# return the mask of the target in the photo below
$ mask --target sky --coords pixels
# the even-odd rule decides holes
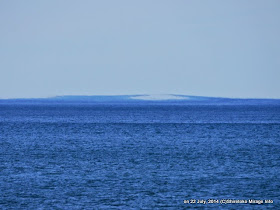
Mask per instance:
[[[16,0],[10,1],[0,0],[0,98],[21,98],[48,97],[60,95],[118,95],[141,94],[179,94],[205,96],[244,98],[280,98],[280,0],[213,0],[209,1],[191,0],[140,0],[136,1],[126,0],[78,0],[48,0],[44,1],[32,0]]]

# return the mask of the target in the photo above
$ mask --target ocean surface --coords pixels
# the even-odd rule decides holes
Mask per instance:
[[[0,104],[0,209],[182,209],[187,208],[240,209],[280,209],[280,105],[179,105],[111,104],[18,104]],[[223,199],[240,200],[273,200],[271,204],[212,204],[208,198],[219,202]],[[203,198],[207,204],[197,204]]]

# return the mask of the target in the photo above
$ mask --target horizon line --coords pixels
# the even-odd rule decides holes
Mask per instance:
[[[103,97],[101,96],[109,97],[128,96],[132,96],[130,97],[137,96],[160,96],[158,95],[165,96],[178,96],[193,97],[212,98],[230,99],[253,100],[280,100],[280,98],[276,98],[268,97],[267,98],[261,97],[234,97],[214,96],[208,96],[196,95],[176,94],[98,94],[94,95],[84,94],[86,95],[78,94],[72,94],[74,95],[68,94],[66,94],[64,95],[47,96],[43,97],[21,97],[1,98],[0,96],[0,100],[23,100],[42,99],[52,99],[62,97]]]

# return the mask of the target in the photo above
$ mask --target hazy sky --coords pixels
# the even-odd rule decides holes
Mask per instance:
[[[189,0],[126,0],[47,0],[43,1],[33,0],[0,0],[0,98],[31,97],[42,97],[60,95],[104,95],[127,94],[163,94],[167,93],[208,96],[280,98],[280,0],[213,0],[209,1]]]

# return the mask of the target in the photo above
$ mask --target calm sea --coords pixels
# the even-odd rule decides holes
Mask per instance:
[[[65,104],[0,104],[0,209],[7,209],[144,209],[176,209],[205,207],[214,209],[221,208],[229,209],[280,208],[280,105],[225,106],[205,105],[161,105]],[[223,199],[240,200],[272,200],[274,204],[207,204],[209,198],[219,202]],[[201,199],[206,199],[206,204],[197,204]],[[194,205],[183,202],[194,202]]]

